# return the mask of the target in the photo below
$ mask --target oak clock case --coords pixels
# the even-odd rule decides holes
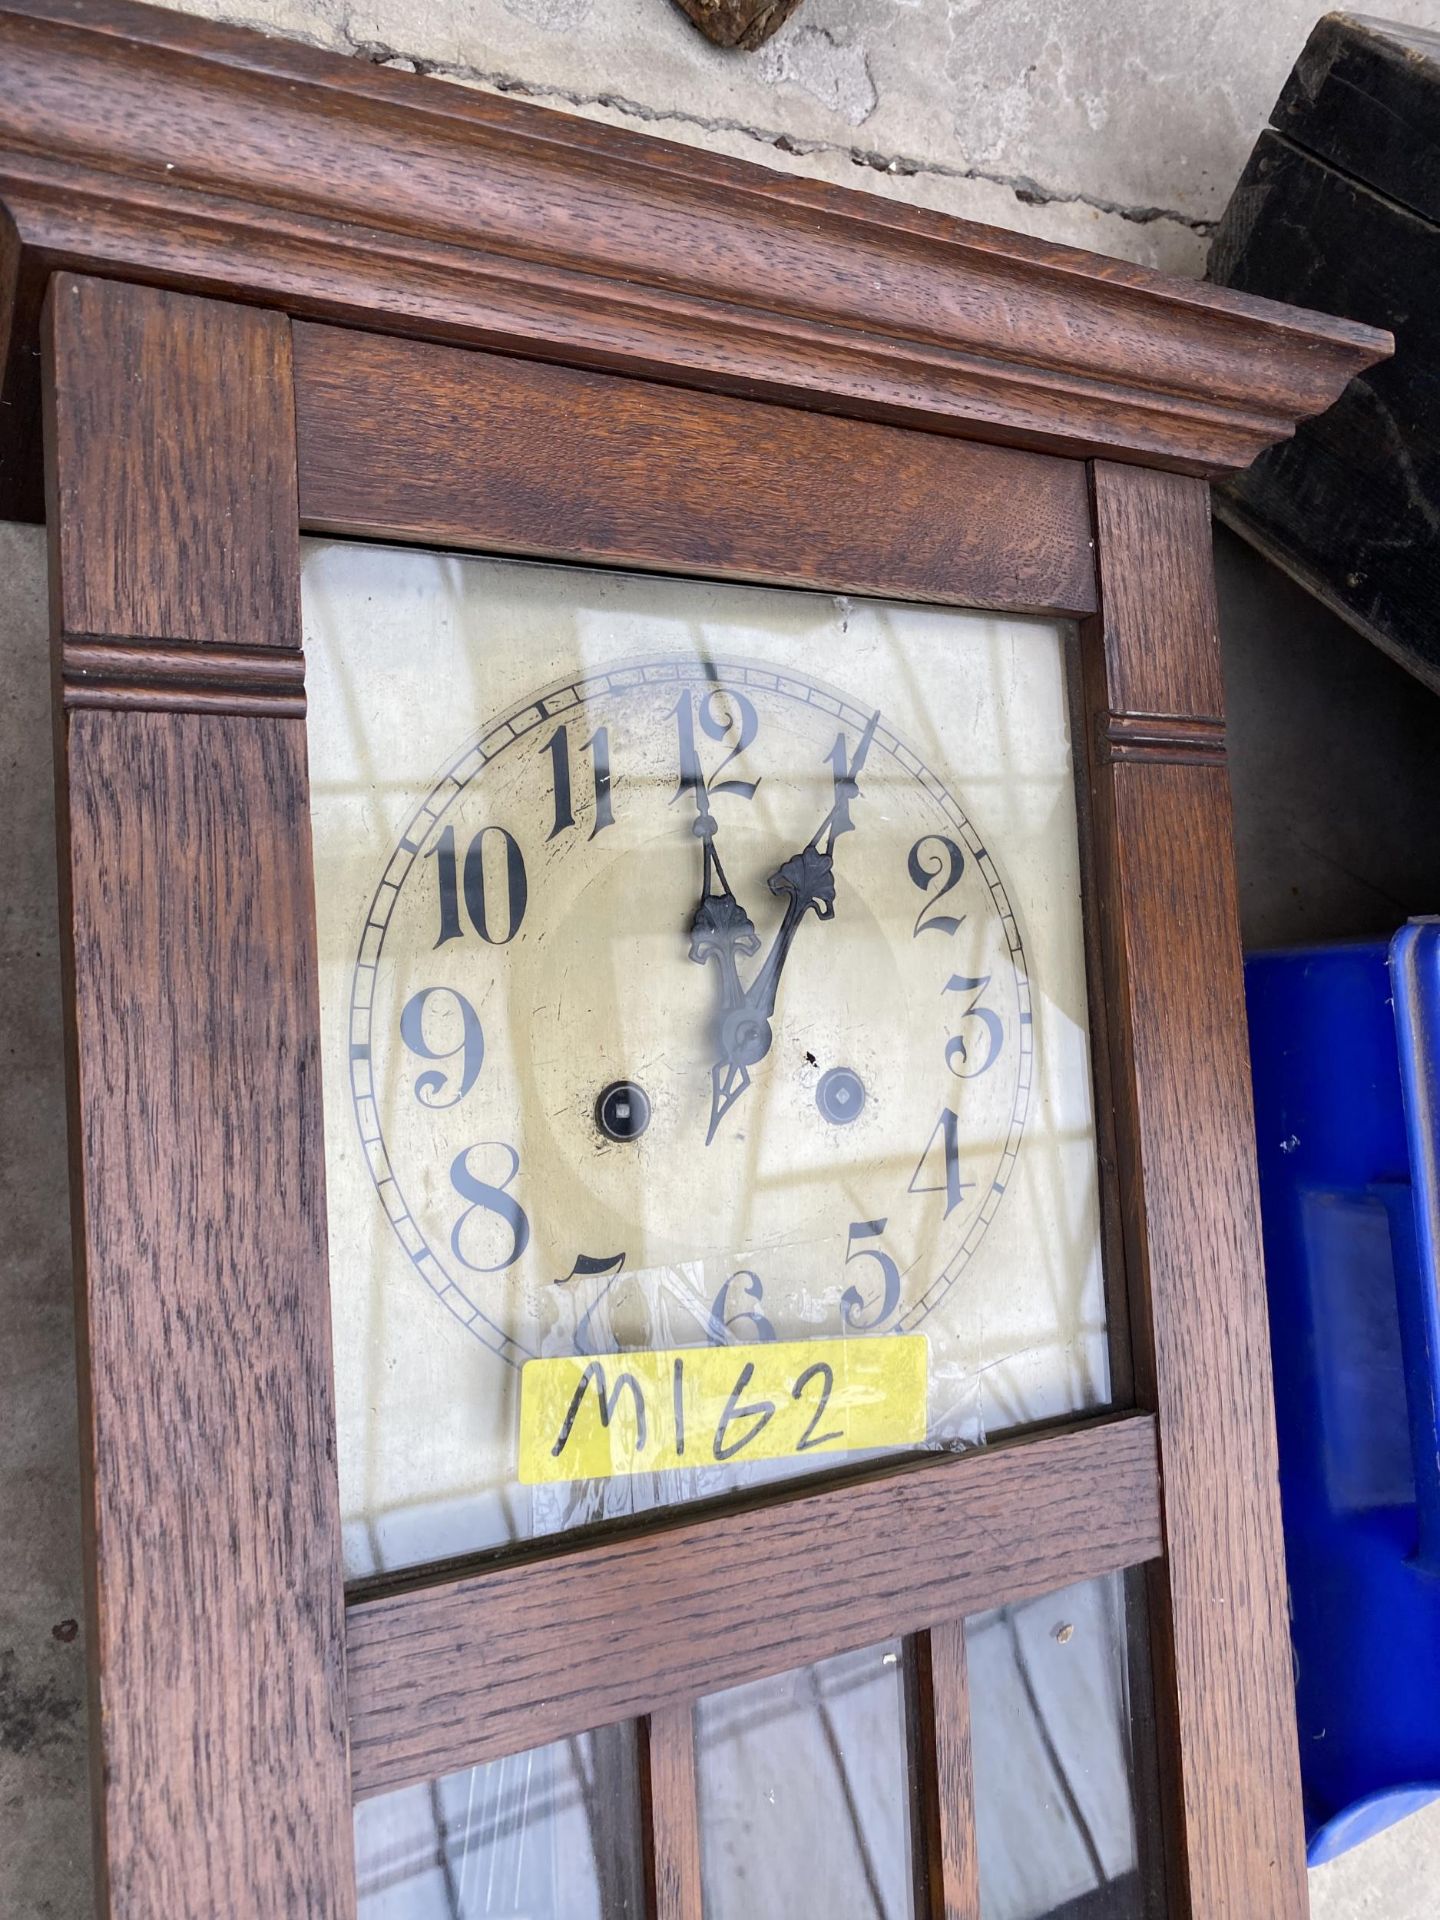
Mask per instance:
[[[312,541],[303,572],[325,1076],[329,1221],[346,1562],[355,1577],[899,1450],[965,1448],[1009,1426],[1104,1403],[1109,1395],[1065,630],[1054,622],[705,582]]]
[[[1208,519],[1208,484],[1284,440],[1392,346],[1380,333],[129,0],[4,0],[0,7],[0,487],[49,526],[97,1872],[101,1911],[355,1915],[357,1834],[367,1920],[402,1902],[385,1806],[398,1796],[436,1912],[454,1912],[450,1815],[515,1803],[466,1776],[494,1764],[573,1825],[613,1733],[633,1852],[605,1883],[663,1920],[754,1911],[716,1891],[724,1841],[792,1822],[782,1780],[725,1758],[750,1737],[746,1691],[837,1702],[863,1676],[889,1799],[908,1778],[920,1910],[1020,1920],[995,1894],[997,1768],[1041,1819],[1045,1753],[1010,1736],[1025,1677],[981,1654],[1011,1644],[1112,1701],[1111,1784],[1148,1746],[1121,1679],[1153,1686],[1161,1816],[1165,1911],[1300,1920],[1305,1881]],[[610,1368],[609,1430],[587,1386],[585,1451],[528,1446],[526,1382]],[[1115,1792],[1060,1901],[1159,1856]],[[1113,1391],[1106,1379],[1092,1103],[1114,1172]],[[1098,1104],[1091,1101],[1072,764],[1083,792]],[[444,558],[452,547],[650,571],[645,583]],[[684,1367],[685,1461],[639,1446],[636,1397],[678,1455],[663,1393]],[[809,1410],[767,1450],[812,1366],[835,1383],[806,1453]],[[1019,1112],[1021,977],[1031,1009],[1030,1083],[1011,1170],[999,1170]],[[1116,1585],[1144,1589],[1156,1655],[1133,1640]],[[677,671],[665,699],[612,677],[648,665]],[[1059,620],[1080,622],[1071,728]],[[463,772],[422,839],[408,830],[439,785]],[[1017,1817],[1017,1874],[1049,1856]],[[667,1506],[652,1524],[567,1527]],[[930,602],[1045,615],[931,613]]]

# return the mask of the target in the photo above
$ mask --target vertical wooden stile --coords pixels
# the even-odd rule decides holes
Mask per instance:
[[[325,1235],[318,1008],[298,596],[298,545],[288,321],[262,311],[60,274],[52,283],[46,319],[45,425],[55,659],[62,928],[68,979],[70,1105],[99,1912],[106,1914],[350,1920],[355,1908],[343,1667],[343,1615]]]
[[[969,1688],[964,1622],[954,1619],[917,1636],[914,1643],[916,1724],[913,1731],[918,1777],[914,1816],[920,1821],[926,1920],[980,1920],[980,1894],[973,1783]]]
[[[687,1702],[650,1715],[640,1723],[642,1803],[644,1814],[649,1920],[702,1920],[702,1893],[699,1810],[693,1709]]]
[[[1100,462],[1092,470],[1102,609],[1083,634],[1096,816],[1096,863],[1112,1040],[1137,1399],[1157,1415],[1167,1558],[1151,1570],[1152,1628],[1167,1821],[1171,1914],[1197,1920],[1300,1920],[1308,1912],[1267,1316],[1264,1289],[1207,489],[1201,480]]]

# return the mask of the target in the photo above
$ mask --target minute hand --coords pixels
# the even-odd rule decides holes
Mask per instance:
[[[792,856],[768,879],[771,892],[787,897],[783,917],[766,956],[745,993],[746,1010],[768,1020],[773,1013],[780,979],[789,951],[804,915],[812,909],[821,920],[833,918],[835,890],[832,853],[828,849],[822,853],[813,841],[799,853]]]
[[[853,829],[849,805],[859,794],[858,777],[867,756],[879,718],[878,711],[870,719],[851,759],[846,763],[843,756],[843,737],[837,740],[835,754],[835,797],[833,806],[808,844],[798,853],[788,858],[767,880],[772,894],[787,896],[784,916],[767,955],[745,994],[747,1010],[768,1020],[773,1013],[780,978],[794,937],[806,912],[812,910],[821,921],[833,919],[835,895],[833,845],[838,836]]]
[[[722,1119],[751,1083],[750,1068],[767,1055],[774,1039],[771,1024],[781,973],[801,920],[812,908],[820,920],[833,918],[835,898],[833,848],[835,837],[853,828],[848,809],[858,793],[857,777],[867,755],[879,717],[878,712],[871,718],[852,758],[845,762],[842,735],[834,750],[835,803],[806,847],[785,861],[768,880],[772,893],[787,896],[782,921],[764,961],[737,1004],[721,1010],[719,1055],[712,1069],[711,1115],[705,1143],[712,1141]]]

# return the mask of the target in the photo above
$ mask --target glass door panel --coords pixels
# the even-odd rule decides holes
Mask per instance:
[[[1109,1395],[1065,629],[1040,620],[329,542],[306,544],[304,592],[324,1053],[329,1224],[346,1562],[352,1577],[405,1567],[900,1450],[965,1448],[1006,1426],[1103,1404]]]
[[[833,1920],[913,1920],[915,1904],[902,1647],[892,1642],[708,1697],[697,1708],[696,1731],[706,1920],[761,1920],[761,1916],[823,1915]]]
[[[1139,1578],[1111,1576],[972,1618],[966,1623],[975,1808],[983,1920],[1149,1920],[1163,1911],[1158,1889],[1147,1886],[1157,1854],[1147,1824],[1153,1814],[1147,1677],[1131,1650],[1144,1604]]]
[[[620,1726],[512,1756],[358,1803],[355,1817],[359,1920],[644,1920],[644,1874],[633,1726]]]

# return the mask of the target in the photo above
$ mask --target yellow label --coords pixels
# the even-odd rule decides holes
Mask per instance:
[[[921,1335],[769,1343],[538,1359],[525,1364],[521,1377],[520,1480],[535,1484],[917,1444],[926,1438],[928,1341]]]

